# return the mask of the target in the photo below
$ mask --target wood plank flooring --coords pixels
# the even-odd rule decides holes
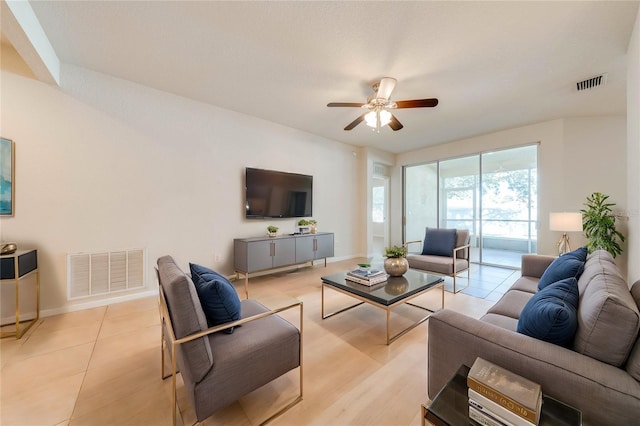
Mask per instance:
[[[1,339],[0,424],[8,426],[105,425],[171,425],[170,381],[160,379],[160,331],[157,299],[153,297],[40,319],[22,339]],[[272,423],[276,425],[420,425],[420,404],[427,399],[426,354],[428,320],[387,347],[386,343],[385,311],[365,304],[325,320],[321,319],[321,275],[353,268],[358,259],[345,261],[258,277],[250,279],[250,298],[271,301],[284,297],[292,297],[304,301],[304,400]],[[257,425],[297,393],[298,369],[286,375],[223,409],[205,421],[203,425]],[[445,307],[477,318],[495,302],[463,294],[445,293]],[[403,305],[391,314],[392,334],[422,316],[423,311]],[[334,310],[351,304],[356,300],[328,289],[325,294],[327,309]],[[185,424],[194,424],[195,417],[179,381],[179,404]],[[425,306],[439,307],[439,290],[420,296],[415,302]],[[471,280],[481,280],[482,268],[478,267],[471,275]],[[284,316],[297,325],[297,311]],[[243,297],[243,282],[235,282],[238,292]]]

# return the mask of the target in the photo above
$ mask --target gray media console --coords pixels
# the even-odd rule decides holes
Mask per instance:
[[[273,237],[266,237],[234,239],[234,268],[238,279],[242,273],[245,279],[245,292],[248,299],[248,284],[249,274],[287,266],[304,264],[315,260],[324,259],[326,268],[326,258],[334,256],[334,233],[321,232],[314,234],[288,235]]]

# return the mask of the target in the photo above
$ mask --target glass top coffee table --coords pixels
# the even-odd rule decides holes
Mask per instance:
[[[402,277],[389,277],[387,281],[371,286],[359,284],[346,279],[347,271],[321,277],[322,283],[322,319],[325,319],[365,303],[378,307],[386,311],[386,329],[387,345],[428,319],[436,311],[408,302],[411,300],[431,290],[441,289],[441,309],[444,308],[444,281],[441,277],[409,269]],[[390,319],[390,310],[402,304],[406,304],[429,312],[430,313],[395,335],[391,336],[389,327]],[[325,314],[325,287],[358,299],[360,302],[331,313]]]

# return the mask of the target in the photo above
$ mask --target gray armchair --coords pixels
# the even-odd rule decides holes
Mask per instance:
[[[453,292],[456,293],[469,286],[467,280],[467,286],[457,289],[456,284],[456,278],[459,273],[469,270],[470,242],[470,235],[469,230],[465,229],[426,228],[424,244],[421,253],[411,253],[407,254],[407,258],[410,268],[450,276],[453,278]],[[409,244],[416,243],[422,243],[422,240],[405,242],[405,246],[409,247]]]
[[[291,401],[264,422],[270,421],[302,400],[303,393],[302,372],[302,336],[303,306],[300,300],[275,310],[270,310],[253,300],[241,300],[241,319],[209,328],[193,282],[176,264],[169,255],[158,259],[157,265],[162,333],[162,379],[172,377],[173,424],[176,425],[176,374],[180,372],[189,399],[194,409],[197,421],[201,422],[220,409],[293,369],[299,368],[299,394]],[[283,311],[298,308],[300,316],[300,330],[276,314]],[[165,376],[165,352],[168,348],[171,364],[171,374]],[[218,332],[235,326],[233,334]]]

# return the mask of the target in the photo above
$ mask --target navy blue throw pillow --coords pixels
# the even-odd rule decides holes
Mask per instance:
[[[580,261],[585,262],[588,254],[588,250],[586,246],[583,246],[573,251],[563,254],[562,257],[569,256],[569,257],[573,257]]]
[[[426,228],[425,236],[422,254],[425,255],[453,256],[453,250],[455,247],[457,237],[456,233],[456,229],[434,228]]]
[[[571,277],[578,279],[584,270],[584,261],[579,260],[575,256],[566,254],[555,259],[545,270],[538,283],[538,290],[540,291],[550,284]]]
[[[212,270],[202,266],[190,263],[189,265],[192,277],[194,283],[203,309],[210,327],[233,321],[239,320],[241,311],[240,300],[236,291],[232,284],[223,276]],[[233,333],[233,327],[222,331],[228,334]]]
[[[572,346],[577,327],[577,310],[579,294],[576,279],[572,277],[551,284],[537,293],[527,302],[520,315],[517,327],[518,332],[538,339],[566,347]]]

